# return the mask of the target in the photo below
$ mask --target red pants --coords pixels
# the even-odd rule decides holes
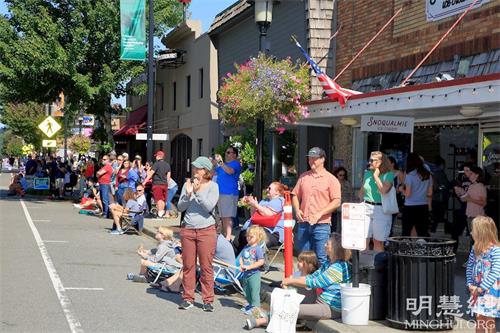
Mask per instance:
[[[194,302],[196,282],[196,260],[198,257],[201,274],[200,280],[203,304],[214,302],[214,273],[212,265],[216,247],[217,240],[216,230],[214,225],[201,229],[195,229],[181,228],[180,234],[182,247],[183,271],[183,277],[182,282],[184,291],[183,294],[183,299],[190,302]]]

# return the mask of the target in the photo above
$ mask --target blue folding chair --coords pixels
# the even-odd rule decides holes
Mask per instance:
[[[239,268],[239,260],[237,257],[236,262],[236,266],[216,259],[213,260],[214,276],[214,288],[221,292],[225,292],[229,286],[231,286],[240,293],[244,294],[243,289],[239,280],[242,277],[243,273]]]

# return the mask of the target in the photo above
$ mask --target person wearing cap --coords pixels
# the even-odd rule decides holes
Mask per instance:
[[[315,147],[310,149],[307,155],[310,170],[303,173],[299,178],[292,192],[292,205],[296,214],[298,225],[296,237],[296,241],[298,245],[299,252],[310,250],[315,252],[321,265],[328,260],[325,246],[330,236],[331,213],[340,207],[341,201],[341,185],[335,176],[326,170],[324,165],[326,156],[325,151],[319,147]]]
[[[200,281],[204,312],[213,312],[214,290],[214,273],[212,264],[217,242],[216,229],[216,221],[214,215],[214,210],[219,199],[219,186],[212,180],[212,162],[206,157],[200,155],[192,164],[192,179],[186,179],[182,189],[178,204],[178,210],[185,213],[181,222],[180,236],[182,245],[183,273],[183,302],[179,305],[180,309],[187,310],[193,307],[195,294],[197,259],[198,259],[201,274]]]
[[[219,199],[218,206],[219,212],[223,225],[223,232],[225,235],[226,239],[231,240],[232,232],[232,219],[237,215],[237,206],[239,195],[238,183],[241,170],[241,164],[238,158],[238,151],[235,147],[229,146],[225,151],[225,160],[217,153],[212,163],[216,166],[215,171],[217,178],[217,183],[219,187]]]
[[[153,164],[152,173],[144,180],[144,184],[147,183],[150,178],[152,179],[152,189],[153,197],[157,205],[158,217],[163,217],[165,214],[165,204],[167,199],[168,191],[168,182],[171,176],[171,168],[169,164],[164,159],[166,154],[160,150],[155,153],[156,162]]]

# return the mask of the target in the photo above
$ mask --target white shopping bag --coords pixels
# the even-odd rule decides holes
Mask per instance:
[[[287,289],[275,288],[271,295],[270,320],[265,332],[272,333],[296,333],[296,323],[299,311],[300,304],[305,296],[297,293],[296,289]]]

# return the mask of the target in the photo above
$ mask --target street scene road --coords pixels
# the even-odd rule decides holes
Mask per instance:
[[[0,174],[0,217],[1,233],[0,248],[1,258],[0,311],[1,317],[0,332],[129,332],[162,331],[180,332],[209,331],[242,331],[245,316],[240,311],[241,298],[216,295],[215,313],[202,312],[201,305],[186,311],[177,308],[181,300],[180,295],[167,293],[151,288],[148,284],[126,281],[127,272],[138,273],[139,259],[135,250],[141,243],[146,248],[154,247],[154,240],[145,236],[114,237],[107,232],[111,225],[111,220],[79,215],[68,201],[49,201],[42,197],[19,199],[6,197],[6,190],[11,174]]]

